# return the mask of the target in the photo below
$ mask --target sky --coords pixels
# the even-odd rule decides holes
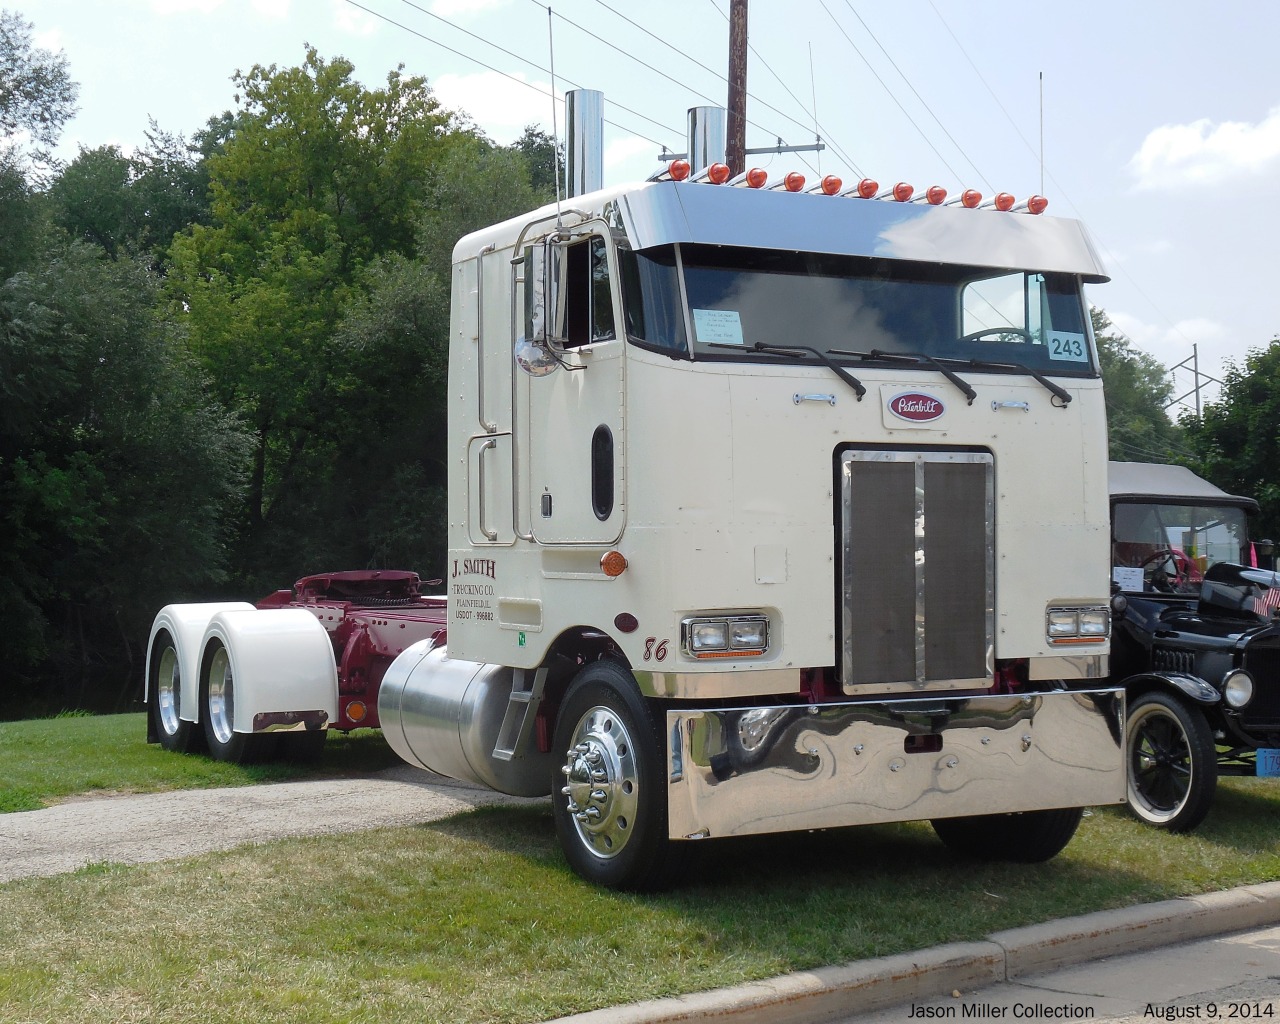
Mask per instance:
[[[1184,0],[890,0],[749,0],[748,149],[824,142],[823,152],[756,154],[747,160],[778,175],[790,171],[912,185],[1048,196],[1048,214],[1084,220],[1113,279],[1087,293],[1135,345],[1174,371],[1175,395],[1194,403],[1193,352],[1202,374],[1217,377],[1280,333],[1280,288],[1273,283],[1280,213],[1270,189],[1280,173],[1280,86],[1273,49],[1280,32],[1280,4],[1219,0],[1213,7]],[[236,102],[233,74],[257,65],[298,66],[309,43],[325,58],[347,57],[364,83],[375,88],[397,67],[426,78],[445,107],[465,112],[493,141],[508,144],[530,123],[552,131],[553,94],[581,86],[605,93],[605,185],[643,179],[657,168],[662,147],[684,151],[688,107],[725,104],[729,0],[372,0],[0,0],[33,24],[36,45],[65,55],[80,92],[78,114],[64,131],[60,157],[110,143],[128,151],[143,145],[149,122],[188,136]],[[1202,378],[1207,401],[1218,389]]]

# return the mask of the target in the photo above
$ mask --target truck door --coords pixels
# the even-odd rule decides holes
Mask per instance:
[[[595,234],[568,246],[562,293],[566,321],[561,367],[545,377],[522,377],[527,383],[526,424],[528,477],[526,518],[533,538],[543,544],[611,544],[620,537],[625,519],[625,343],[618,329],[615,253],[604,237]]]

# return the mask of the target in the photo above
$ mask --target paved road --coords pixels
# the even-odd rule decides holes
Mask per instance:
[[[1011,1022],[1080,1020],[1096,1024],[1146,1024],[1163,1021],[1199,1021],[1229,1024],[1280,1024],[1280,927],[1272,927],[1096,961],[945,998],[906,1004],[887,1010],[843,1018],[840,1024],[901,1024],[912,1021],[944,1019]]]
[[[352,779],[295,782],[205,790],[188,790],[133,796],[100,797],[73,801],[37,811],[0,814],[0,882],[26,877],[55,875],[97,862],[140,863],[172,859],[283,837],[354,831],[434,820],[486,804],[527,802],[406,766]]]

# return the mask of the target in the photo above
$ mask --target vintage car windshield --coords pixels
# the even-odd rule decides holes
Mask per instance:
[[[1124,591],[1156,593],[1197,593],[1205,573],[1212,565],[1221,562],[1249,565],[1252,560],[1244,510],[1238,507],[1209,505],[1120,502],[1113,509],[1113,579]]]
[[[759,351],[758,347],[805,346],[849,364],[908,356],[927,357],[981,372],[1019,364],[1037,372],[1058,375],[1096,375],[1080,282],[1074,275],[1022,272],[855,257],[685,244],[623,255],[622,268],[628,334],[634,342],[693,359],[777,360],[778,355]],[[688,317],[679,292],[681,269]]]

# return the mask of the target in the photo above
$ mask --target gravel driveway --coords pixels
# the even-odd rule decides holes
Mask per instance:
[[[177,791],[144,795],[88,797],[36,811],[0,814],[0,882],[27,877],[55,875],[97,862],[142,863],[178,858],[284,837],[346,832],[434,820],[483,805],[533,803],[405,766],[357,778],[293,782],[230,788]]]

